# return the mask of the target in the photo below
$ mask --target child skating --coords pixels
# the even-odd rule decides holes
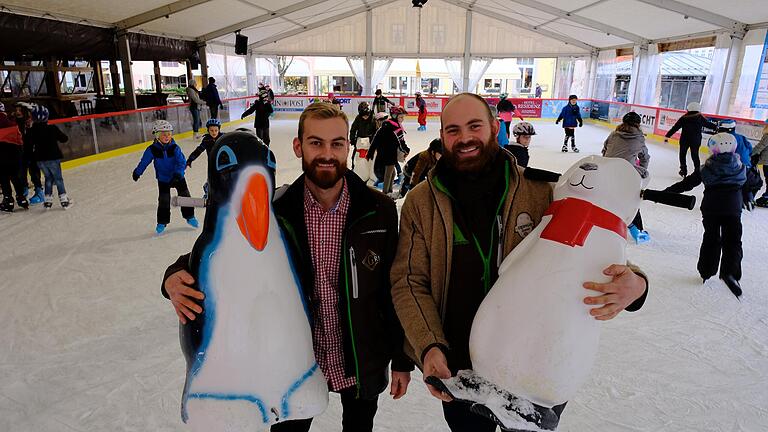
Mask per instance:
[[[165,120],[156,120],[151,131],[155,137],[154,141],[145,151],[138,165],[134,170],[132,176],[134,181],[138,181],[150,163],[154,165],[158,187],[158,202],[156,234],[162,234],[170,221],[170,188],[176,188],[178,196],[189,197],[190,193],[184,177],[186,162],[185,157],[173,138],[173,126]],[[192,207],[181,207],[182,215],[189,225],[195,228],[199,226]]]
[[[557,125],[562,119],[565,135],[562,152],[568,152],[568,141],[571,140],[571,148],[573,152],[578,153],[579,151],[575,143],[575,127],[583,127],[583,121],[580,112],[580,108],[577,103],[578,99],[577,95],[570,95],[569,98],[568,103],[562,110],[556,121]]]
[[[733,135],[726,133],[718,133],[710,138],[707,144],[711,154],[699,171],[705,187],[701,208],[704,231],[697,267],[703,281],[707,280],[719,272],[719,276],[737,298],[743,293],[739,283],[742,275],[741,261],[743,256],[741,237],[742,233],[741,214],[743,201],[742,188],[746,180],[746,169],[736,151],[738,143]]]
[[[32,115],[33,124],[27,133],[27,139],[34,147],[34,157],[40,170],[44,175],[44,209],[50,209],[53,204],[53,185],[56,185],[60,204],[62,208],[66,209],[71,205],[71,201],[66,192],[62,175],[61,162],[63,156],[58,143],[68,142],[68,137],[57,126],[48,124],[49,112],[46,107],[38,105],[33,108]]]

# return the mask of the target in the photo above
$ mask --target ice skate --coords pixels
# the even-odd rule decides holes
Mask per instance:
[[[576,147],[575,143],[572,143],[571,146],[571,150],[575,153],[579,153],[579,149]]]
[[[12,199],[5,198],[0,204],[0,211],[9,213],[13,212],[14,208],[14,203]]]
[[[166,224],[157,224],[156,229],[156,231],[155,229],[157,235],[161,235],[165,230],[166,226]]]
[[[568,143],[564,144],[561,150],[563,152],[568,152],[568,149],[567,144]]]
[[[66,195],[68,194],[64,193],[59,195],[60,204],[62,208],[66,210],[67,209],[71,206],[71,199]]]
[[[29,207],[30,204],[26,197],[27,196],[20,196],[18,197],[17,198],[17,203],[19,206],[20,207],[26,210],[30,208]]]
[[[628,228],[629,231],[636,244],[642,244],[650,241],[650,235],[644,230],[640,230],[636,225],[630,225]]]
[[[35,190],[35,194],[29,199],[29,203],[32,205],[40,204],[40,203],[44,202],[44,196],[43,189],[40,187],[36,187]]]
[[[768,208],[768,196],[762,196],[755,201],[755,206],[763,208]]]
[[[198,228],[199,227],[199,223],[197,219],[194,217],[190,217],[192,218],[187,219],[187,224],[194,228]]]
[[[720,277],[729,289],[736,297],[738,300],[742,294],[742,290],[739,281],[735,279],[732,275],[721,275]]]
[[[44,200],[44,208],[47,210],[51,208],[53,204],[53,196],[51,195],[45,195]]]

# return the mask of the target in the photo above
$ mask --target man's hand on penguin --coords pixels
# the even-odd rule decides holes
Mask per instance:
[[[584,303],[590,305],[602,305],[604,306],[592,308],[589,313],[596,319],[602,321],[613,319],[622,311],[645,293],[647,286],[646,280],[632,271],[628,266],[615,264],[605,269],[603,273],[608,276],[612,276],[612,281],[604,283],[587,282],[583,284],[584,288],[602,293],[602,295],[585,297]]]
[[[202,307],[194,300],[204,300],[205,294],[191,287],[195,282],[194,277],[186,271],[180,270],[169,277],[166,281],[164,287],[173,305],[181,323],[186,324],[188,320],[195,320],[197,314],[202,313]]]

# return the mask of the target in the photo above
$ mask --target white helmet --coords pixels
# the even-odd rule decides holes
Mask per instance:
[[[718,127],[718,131],[735,131],[737,125],[735,121],[731,119],[725,119],[720,121]]]
[[[707,145],[708,148],[713,155],[717,154],[726,153],[734,153],[737,148],[737,142],[736,137],[729,133],[719,133],[714,135],[708,140]]]
[[[156,120],[153,124],[152,130],[152,134],[156,134],[160,132],[173,132],[173,125],[169,122],[165,120]]]
[[[375,114],[375,120],[385,120],[388,118],[388,114],[384,112],[379,112]]]
[[[5,112],[5,106],[1,101],[0,104],[0,112]]]
[[[536,135],[536,132],[532,124],[525,122],[520,122],[514,126],[513,131],[513,136],[530,135]]]
[[[701,107],[700,103],[696,102],[690,102],[687,106],[687,111],[692,112],[696,112],[701,111]]]

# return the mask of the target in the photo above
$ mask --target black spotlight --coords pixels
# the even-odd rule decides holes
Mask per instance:
[[[413,7],[416,8],[421,8],[429,1],[427,0],[412,0]]]

